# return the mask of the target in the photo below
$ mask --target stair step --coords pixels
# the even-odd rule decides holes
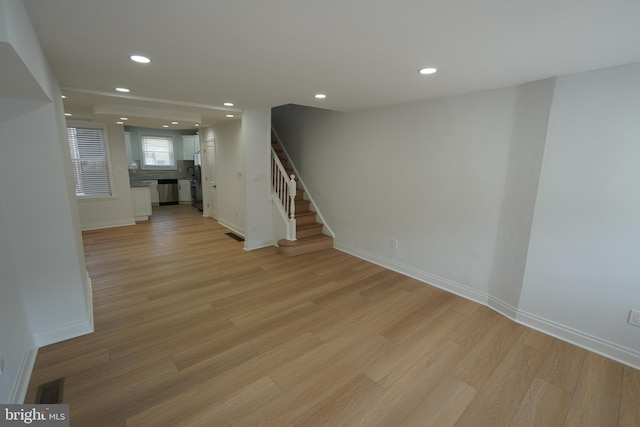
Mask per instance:
[[[309,211],[310,204],[309,200],[300,199],[296,198],[295,201],[295,209],[296,213],[300,213],[304,212]]]
[[[318,223],[305,224],[301,224],[303,225],[296,224],[296,237],[299,239],[318,235],[322,234],[323,228],[323,224]]]
[[[303,225],[312,224],[316,222],[316,213],[312,211],[307,211],[305,212],[300,212],[295,214],[296,224]]]
[[[329,236],[321,234],[319,235],[309,237],[301,238],[295,241],[283,240],[278,241],[278,254],[286,256],[295,256],[333,248],[333,238]]]

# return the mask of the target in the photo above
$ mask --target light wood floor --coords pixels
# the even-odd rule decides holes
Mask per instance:
[[[95,333],[40,349],[26,402],[33,402],[36,385],[61,377],[65,378],[64,402],[70,405],[72,426],[339,426],[598,426],[640,426],[640,372],[517,324],[484,307],[335,250],[289,258],[277,255],[275,247],[246,252],[239,243],[224,234],[227,230],[188,206],[158,208],[149,222],[134,226],[83,233],[86,257],[94,288]]]

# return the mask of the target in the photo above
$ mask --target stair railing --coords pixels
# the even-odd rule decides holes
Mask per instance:
[[[295,198],[297,189],[295,177],[292,173],[289,177],[277,154],[272,146],[271,154],[272,195],[286,224],[286,240],[296,240]]]

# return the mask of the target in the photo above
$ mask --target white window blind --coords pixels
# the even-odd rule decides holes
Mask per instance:
[[[173,140],[171,137],[153,136],[143,135],[142,138],[143,162],[143,167],[152,168],[175,168],[175,162],[173,146]]]
[[[110,178],[109,173],[106,149],[103,129],[91,127],[67,127],[68,137],[72,162],[74,170],[76,193],[77,197],[98,196],[111,196],[111,191]]]

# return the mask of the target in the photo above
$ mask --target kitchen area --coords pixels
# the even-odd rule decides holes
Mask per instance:
[[[202,179],[199,135],[197,129],[187,130],[153,129],[125,126],[124,133],[130,183],[135,221],[148,220],[154,206],[172,205],[179,204],[192,206],[202,212]]]

